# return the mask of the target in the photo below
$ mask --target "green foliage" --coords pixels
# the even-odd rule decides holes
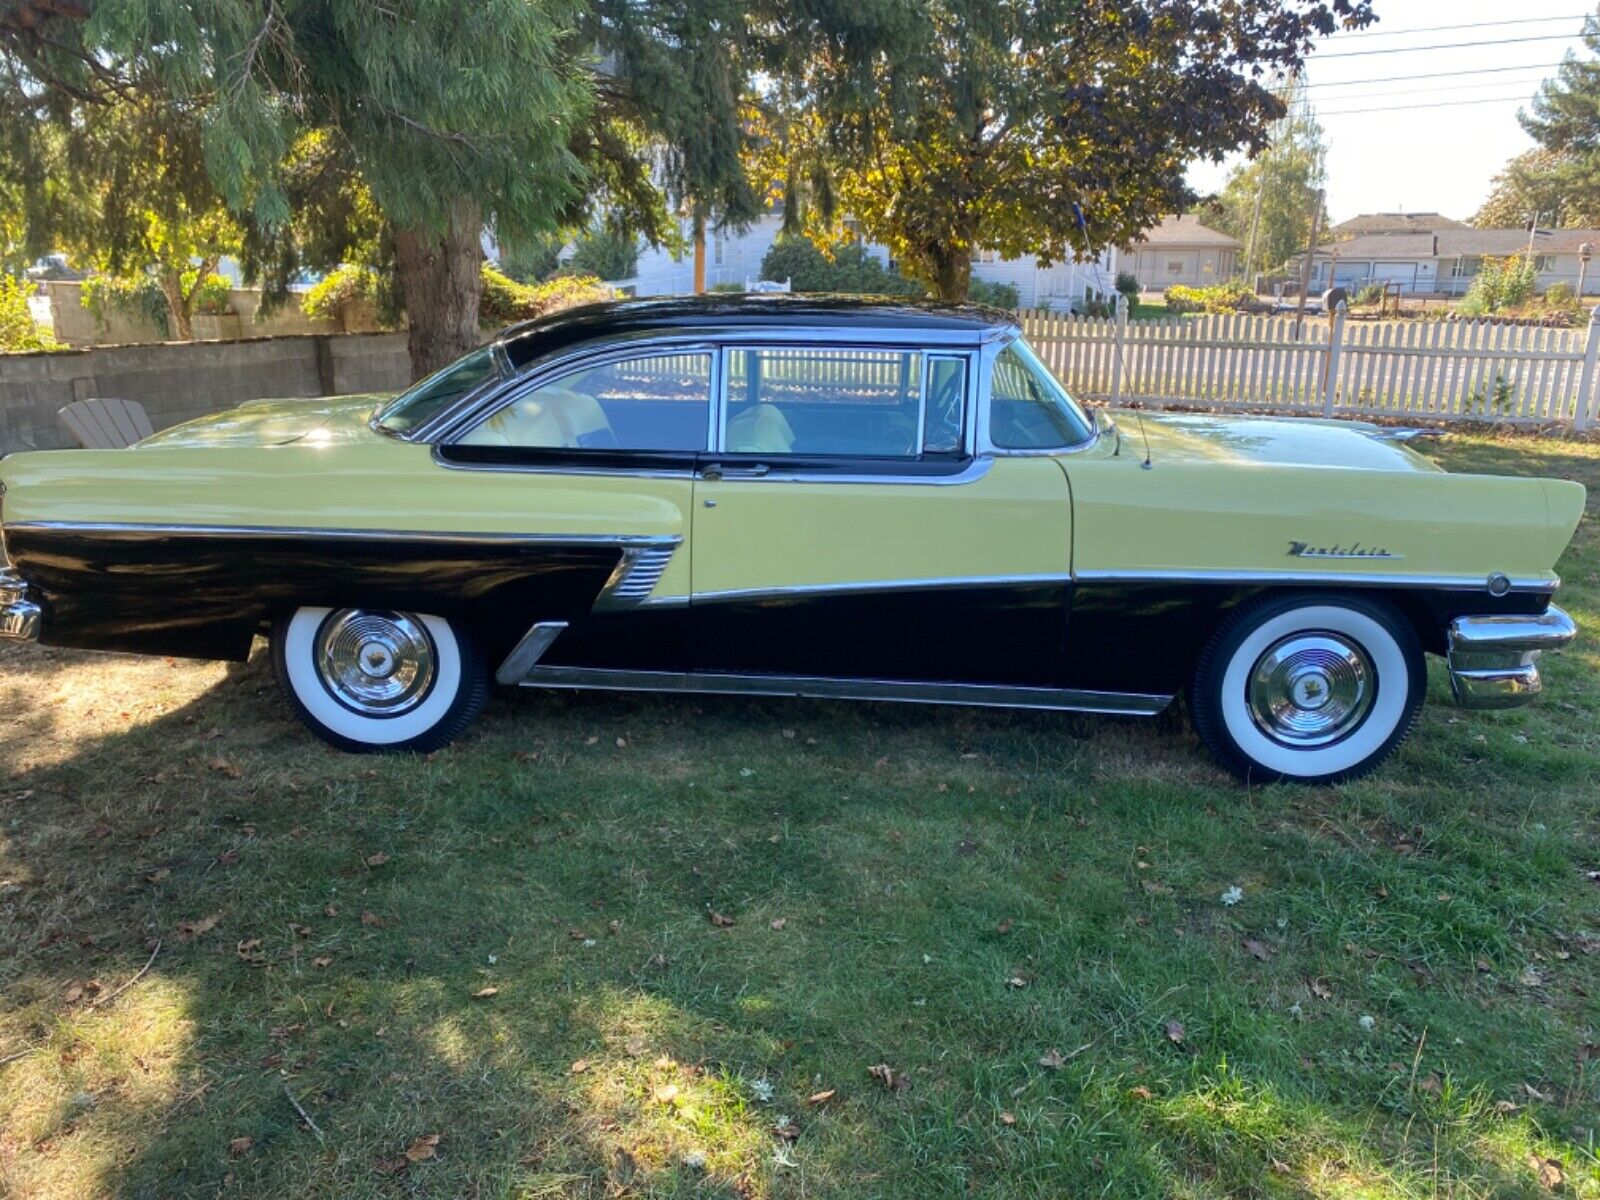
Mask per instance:
[[[118,277],[96,274],[84,280],[80,290],[80,304],[103,323],[114,310],[137,320],[151,324],[164,341],[172,336],[171,310],[159,283],[153,276]]]
[[[36,322],[27,302],[36,289],[30,281],[18,279],[0,272],[0,352],[50,351],[63,348],[53,335]]]
[[[1249,286],[1242,281],[1236,281],[1204,287],[1175,285],[1165,289],[1164,298],[1168,311],[1177,314],[1205,313],[1222,314],[1260,310],[1264,305]]]
[[[1017,310],[1020,305],[1020,294],[1016,285],[1006,282],[996,282],[973,278],[969,280],[966,299],[974,303],[1004,310]]]
[[[1126,298],[1130,307],[1138,303],[1142,288],[1137,276],[1127,271],[1120,271],[1117,276],[1115,282],[1115,290]]]
[[[821,210],[813,165],[821,163],[834,183],[838,209],[860,222],[867,237],[885,244],[905,272],[947,299],[964,296],[974,247],[993,248],[1008,258],[1034,253],[1045,265],[1130,242],[1169,213],[1189,208],[1194,198],[1184,179],[1190,162],[1235,150],[1261,151],[1286,105],[1262,80],[1297,67],[1315,35],[1368,24],[1373,14],[1365,0],[1240,0],[1224,5],[1085,4],[1080,0],[1049,0],[1017,8],[967,0],[864,5],[856,3],[818,6],[817,53],[804,77],[803,100],[782,108],[783,89],[777,89],[774,137],[783,145],[785,196]]]
[[[1525,255],[1503,258],[1485,258],[1458,308],[1461,314],[1469,316],[1488,315],[1524,306],[1532,297],[1536,280],[1533,264]]]
[[[831,258],[805,236],[784,236],[776,240],[762,259],[761,278],[776,281],[788,280],[794,292],[916,296],[922,294],[922,287],[886,267],[859,243],[848,243],[836,248]]]
[[[730,294],[739,293],[743,293],[745,289],[743,285],[735,282],[724,282],[711,285],[707,290],[712,293]]]
[[[1385,291],[1383,284],[1373,282],[1367,284],[1360,289],[1353,299],[1353,303],[1357,305],[1373,305],[1378,304],[1384,299]]]
[[[479,320],[486,327],[494,327],[536,318],[568,308],[612,299],[612,291],[594,277],[560,276],[536,285],[520,284],[485,262],[480,271],[482,284],[479,306]]]
[[[575,275],[592,277],[604,280],[622,280],[634,275],[637,265],[638,250],[637,239],[630,233],[619,233],[603,228],[587,230],[576,239],[573,255],[566,268]]]
[[[341,320],[347,306],[359,301],[377,302],[383,284],[378,273],[371,268],[357,265],[344,265],[331,272],[308,289],[302,297],[301,308],[305,315],[314,319],[336,321]]]
[[[1542,227],[1569,228],[1591,228],[1600,223],[1600,187],[1583,186],[1581,161],[1573,154],[1538,147],[1515,157],[1494,177],[1490,195],[1471,221],[1478,228],[1525,228],[1531,214],[1538,213]]]
[[[1567,55],[1555,78],[1544,81],[1529,110],[1518,117],[1541,151],[1513,159],[1504,176],[1497,178],[1495,192],[1486,208],[1490,217],[1507,217],[1509,207],[1521,205],[1520,218],[1507,224],[1522,225],[1532,211],[1541,213],[1541,220],[1571,227],[1581,226],[1600,218],[1600,140],[1596,136],[1596,114],[1600,109],[1600,15],[1588,15],[1582,36],[1589,56]]]
[[[194,311],[213,315],[228,312],[231,301],[232,283],[227,277],[216,273],[210,273],[200,280],[198,288],[193,288]],[[186,278],[186,283],[192,286],[193,280]],[[198,271],[185,274],[198,276]]]
[[[1277,268],[1306,247],[1317,191],[1326,184],[1326,150],[1324,134],[1309,100],[1303,83],[1281,89],[1278,95],[1287,112],[1269,128],[1266,151],[1232,169],[1220,193],[1202,208],[1200,215],[1206,223],[1238,240],[1243,248],[1240,265],[1246,273]]]
[[[520,283],[532,284],[553,276],[559,268],[558,257],[567,240],[564,232],[550,232],[526,238],[512,245],[502,246],[499,270],[509,278]]]

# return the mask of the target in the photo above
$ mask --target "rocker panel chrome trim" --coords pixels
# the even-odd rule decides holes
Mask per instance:
[[[1177,569],[1092,569],[1075,571],[1072,578],[1079,583],[1201,583],[1290,584],[1368,587],[1416,587],[1489,591],[1488,576],[1476,576],[1368,573],[1364,572],[1315,573],[1279,570]],[[1510,580],[1510,591],[1552,593],[1560,587],[1559,579],[1521,578]]]
[[[518,544],[589,547],[676,547],[682,543],[682,535],[546,534],[479,532],[411,531],[325,527],[291,527],[218,525],[212,526],[148,523],[49,521],[10,521],[6,527],[12,531],[115,533],[156,536],[220,536],[232,538],[325,538],[330,540],[389,541],[414,541],[435,544]]]
[[[538,622],[532,626],[502,662],[495,675],[496,682],[502,686],[513,686],[518,684],[538,662],[560,634],[569,627],[566,621]]]
[[[553,689],[649,691],[879,701],[1063,711],[1091,712],[1107,715],[1154,716],[1170,705],[1173,696],[989,685],[860,679],[614,670],[558,666],[534,666],[522,680],[520,686]]]
[[[1038,584],[1069,584],[1072,578],[1065,574],[1037,574],[1029,575],[925,578],[857,581],[812,585],[796,585],[693,593],[691,603],[731,602],[817,595],[859,594],[921,590],[940,590]]]

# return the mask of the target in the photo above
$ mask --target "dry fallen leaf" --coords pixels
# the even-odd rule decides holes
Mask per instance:
[[[1312,994],[1321,999],[1327,1000],[1332,998],[1332,990],[1330,985],[1322,979],[1311,979],[1308,985]]]
[[[1038,1059],[1038,1064],[1048,1070],[1058,1070],[1065,1065],[1067,1060],[1056,1048],[1052,1047]]]
[[[1141,1100],[1148,1100],[1152,1098],[1152,1094],[1149,1088],[1142,1085],[1138,1085],[1129,1090],[1130,1097]]]
[[[638,1034],[628,1038],[624,1044],[624,1048],[627,1054],[632,1057],[641,1057],[647,1049],[646,1039]]]
[[[1165,1023],[1165,1032],[1168,1039],[1175,1044],[1182,1044],[1185,1037],[1185,1029],[1183,1024],[1176,1020],[1170,1020]]]
[[[569,1073],[574,1074],[580,1074],[584,1073],[588,1070],[590,1065],[587,1059],[580,1058],[574,1061],[569,1068]]]
[[[1016,1122],[1016,1117],[1010,1111],[1002,1111],[1000,1114],[1000,1120],[1002,1124],[1008,1127],[1015,1126]]]
[[[1027,987],[1028,983],[1027,977],[1020,973],[1014,973],[1006,979],[1006,986],[1013,989],[1021,989]]]
[[[868,1072],[870,1077],[879,1082],[886,1088],[893,1092],[902,1092],[909,1088],[910,1084],[909,1078],[905,1073],[897,1071],[884,1062],[870,1067]]]
[[[708,919],[713,926],[719,928],[726,928],[731,927],[735,924],[735,920],[713,909],[708,915]]]
[[[1246,938],[1242,940],[1242,947],[1254,958],[1259,961],[1266,961],[1272,956],[1272,950],[1264,943],[1254,938]]]
[[[1007,935],[1013,929],[1013,922],[1011,918],[1005,918],[999,922],[996,928],[997,935]]]
[[[324,914],[326,917],[333,918],[338,916],[339,910],[337,905],[329,904],[324,907]]]
[[[770,928],[774,931],[780,931],[784,929],[786,925],[786,918],[774,918],[770,923]]]
[[[378,928],[384,926],[384,921],[374,913],[370,911],[363,911],[361,918],[361,922],[363,926]]]
[[[781,1140],[787,1142],[795,1142],[800,1135],[800,1129],[791,1119],[774,1125],[772,1133]]]
[[[160,868],[146,875],[146,881],[153,883],[159,882],[168,877],[171,873],[170,868]]]
[[[817,1092],[808,1097],[806,1103],[812,1106],[822,1105],[833,1099],[836,1094],[837,1089],[829,1089]]]
[[[396,1175],[410,1165],[404,1154],[398,1154],[393,1156],[378,1159],[374,1161],[374,1168],[383,1175]]]
[[[671,1104],[679,1098],[680,1088],[675,1084],[668,1083],[655,1088],[653,1094],[655,1100],[662,1104]]]
[[[79,983],[73,983],[66,990],[64,997],[65,1002],[69,1004],[74,1004],[81,1000],[85,990],[83,985]]]
[[[312,929],[306,925],[295,922],[289,922],[288,927],[292,933],[303,938],[309,938],[312,934]]]
[[[365,865],[371,868],[380,867],[389,861],[389,856],[383,852],[377,852],[365,858]]]
[[[1526,1161],[1533,1170],[1541,1185],[1549,1190],[1557,1190],[1565,1180],[1559,1161],[1542,1157],[1536,1154],[1528,1154]]]
[[[333,960],[331,956],[318,956],[312,960],[314,967],[323,968],[330,966]]]
[[[180,936],[186,939],[198,937],[210,931],[219,923],[221,914],[213,914],[194,921],[180,922],[177,928]]]
[[[1524,1083],[1522,1086],[1527,1095],[1532,1099],[1544,1102],[1550,1102],[1554,1099],[1552,1095],[1542,1092],[1530,1084]]]
[[[436,1134],[419,1135],[404,1152],[405,1159],[413,1163],[424,1161],[435,1157],[438,1145],[441,1139],[440,1135]]]
[[[473,998],[489,998],[498,994],[499,988],[494,985],[489,985],[484,987],[473,993]]]
[[[208,765],[210,769],[226,776],[231,779],[240,779],[244,771],[235,764],[224,757],[219,756],[210,761]]]
[[[240,856],[237,850],[227,850],[218,855],[217,860],[218,864],[226,866],[233,865],[239,861]]]
[[[231,1140],[229,1144],[229,1152],[231,1157],[238,1158],[249,1152],[253,1145],[253,1138],[245,1135]]]

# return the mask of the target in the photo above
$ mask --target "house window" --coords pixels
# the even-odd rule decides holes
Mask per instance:
[[[997,252],[992,249],[980,249],[974,251],[972,258],[973,263],[978,264],[992,264],[998,262]]]
[[[1482,268],[1482,258],[1477,256],[1459,256],[1451,266],[1451,276],[1455,278],[1470,278],[1476,275]]]
[[[713,255],[713,264],[719,266],[724,265],[726,240],[725,235],[719,234],[714,238]]]
[[[1169,275],[1176,276],[1183,274],[1185,267],[1185,263],[1181,260],[1168,260],[1167,265],[1167,270]]]
[[[1541,274],[1554,272],[1557,268],[1555,255],[1536,255],[1533,260],[1534,272]]]

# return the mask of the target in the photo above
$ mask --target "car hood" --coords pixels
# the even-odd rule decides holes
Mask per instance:
[[[1397,431],[1366,423],[1315,419],[1231,418],[1208,415],[1138,413],[1126,410],[1115,413],[1115,422],[1122,436],[1122,453],[1141,454],[1147,437],[1151,458],[1157,465],[1166,462],[1293,465],[1381,471],[1436,472],[1442,469],[1395,438]]]
[[[258,400],[166,429],[137,444],[142,447],[281,445],[300,441],[337,442],[377,436],[367,423],[376,407],[390,397],[374,393],[333,397],[268,399]]]

